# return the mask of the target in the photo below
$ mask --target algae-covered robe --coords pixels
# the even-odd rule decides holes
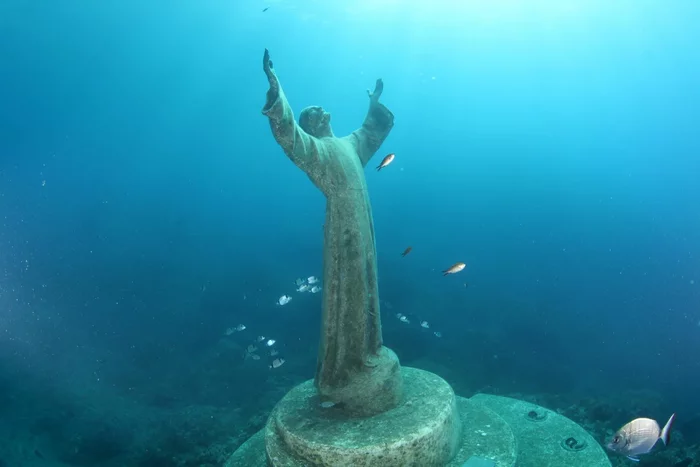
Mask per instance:
[[[382,344],[378,291],[375,236],[370,202],[363,170],[393,128],[394,115],[376,99],[370,99],[370,109],[360,129],[345,137],[326,136],[318,137],[307,134],[295,120],[292,110],[280,85],[277,92],[270,92],[263,113],[269,118],[273,135],[291,161],[304,172],[326,197],[324,256],[323,320],[320,352],[316,374],[316,385],[323,395],[333,396],[333,390],[348,384],[353,375],[366,371],[379,361],[381,352],[387,350]]]

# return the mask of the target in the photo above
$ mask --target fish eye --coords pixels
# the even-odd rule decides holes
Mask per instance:
[[[618,435],[616,435],[613,439],[612,441],[614,445],[615,444],[619,443],[620,439],[620,436]]]

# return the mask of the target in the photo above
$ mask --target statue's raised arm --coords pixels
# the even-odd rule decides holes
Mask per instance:
[[[394,124],[394,114],[385,106],[379,102],[383,89],[383,80],[377,79],[374,92],[367,91],[370,100],[369,109],[365,119],[361,127],[349,136],[355,146],[361,161],[363,167],[365,167],[374,154],[375,154],[392,129]]]
[[[317,138],[305,132],[295,120],[293,112],[280,85],[267,49],[265,49],[263,60],[263,69],[269,81],[269,89],[267,93],[265,105],[261,112],[269,118],[272,132],[276,140],[290,160],[308,175],[316,184],[321,171],[321,155],[319,154]]]

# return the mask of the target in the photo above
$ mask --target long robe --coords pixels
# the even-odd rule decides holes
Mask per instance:
[[[280,85],[278,95],[269,99],[262,111],[269,119],[273,135],[291,161],[304,172],[323,193],[327,200],[324,232],[322,333],[316,375],[316,386],[324,393],[349,383],[353,373],[363,371],[382,348],[382,338],[377,278],[376,244],[371,207],[363,169],[377,151],[393,127],[394,115],[382,104],[371,100],[368,113],[361,127],[346,137],[330,137],[317,138],[306,133],[296,122],[291,108]]]

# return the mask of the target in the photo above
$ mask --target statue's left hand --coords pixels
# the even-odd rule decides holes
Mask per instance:
[[[370,101],[371,104],[377,104],[381,95],[383,91],[383,82],[381,78],[376,80],[375,88],[373,92],[367,91]]]

